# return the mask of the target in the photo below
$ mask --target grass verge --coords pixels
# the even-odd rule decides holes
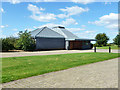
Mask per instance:
[[[97,47],[97,49],[109,49],[109,46],[104,46],[102,47]],[[112,49],[120,49],[120,48],[117,47],[119,46],[115,45],[114,46],[110,46],[111,48]]]
[[[102,61],[111,59],[119,57],[117,53],[76,53],[74,54],[68,54],[54,55],[38,56],[30,56],[20,57],[16,57],[2,58],[2,83],[9,82],[11,81],[20,79],[29,77],[38,75],[50,72],[66,69],[78,66],[92,63]]]

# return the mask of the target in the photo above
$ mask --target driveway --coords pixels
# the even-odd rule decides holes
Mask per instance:
[[[90,50],[60,50],[46,51],[42,51],[28,52],[6,52],[0,53],[0,57],[14,57],[27,56],[41,55],[48,55],[61,54],[75,53],[79,53],[90,52],[94,52],[94,50],[92,49]],[[109,52],[109,50],[105,49],[97,49],[97,52]],[[112,53],[118,53],[118,50],[112,50]],[[120,52],[120,51],[119,50],[119,52]]]
[[[65,70],[54,72],[49,73],[37,76],[30,77],[25,79],[22,79],[15,81],[3,84],[3,88],[118,88],[118,58],[114,59],[112,59],[107,61],[99,62],[91,64],[81,66],[73,68],[72,68]]]

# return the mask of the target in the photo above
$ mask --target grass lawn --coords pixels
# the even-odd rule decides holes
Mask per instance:
[[[109,49],[109,46],[104,46],[102,47],[97,47],[97,49]],[[110,46],[112,50],[113,49],[118,49],[118,46],[116,45],[112,46]]]
[[[38,75],[50,72],[66,69],[82,65],[102,61],[111,59],[119,57],[117,53],[109,53],[111,54],[107,53],[76,53],[74,54],[68,54],[54,55],[38,56],[31,56],[19,57],[15,57],[3,58],[2,61],[2,83],[9,82],[11,81],[20,79],[29,77]]]

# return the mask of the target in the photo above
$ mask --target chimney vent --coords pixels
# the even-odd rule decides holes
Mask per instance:
[[[57,26],[52,28],[58,28],[65,29],[65,27],[61,26]]]

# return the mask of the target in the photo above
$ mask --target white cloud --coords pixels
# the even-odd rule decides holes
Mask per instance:
[[[3,13],[4,11],[4,9],[2,7],[0,11]]]
[[[12,4],[16,4],[20,3],[20,0],[10,0],[11,5]]]
[[[51,23],[49,23],[36,27],[34,25],[34,28],[39,28],[47,26],[47,27],[51,28],[57,26],[63,26],[65,25]]]
[[[83,28],[65,28],[68,30],[72,32],[76,32],[86,30]]]
[[[31,15],[30,17],[35,20],[43,22],[50,22],[51,20],[55,20],[56,19],[54,14],[47,13],[47,14],[34,15]]]
[[[84,10],[84,8],[76,6],[68,7],[67,7],[64,9],[58,9],[64,12],[65,13],[56,15],[52,13],[47,13],[41,12],[45,10],[44,8],[40,7],[40,8],[35,5],[31,4],[29,4],[27,8],[28,8],[28,10],[32,12],[32,15],[30,17],[35,20],[42,22],[49,22],[53,20],[56,20],[57,16],[59,18],[63,18],[61,19],[66,18],[67,18],[72,15],[77,15],[83,12],[86,12],[90,9],[86,8]]]
[[[86,31],[84,32],[89,34],[90,33],[94,33],[96,31]]]
[[[63,14],[58,14],[57,17],[60,18],[65,18],[69,17],[69,15]]]
[[[4,28],[8,27],[8,25],[1,25],[0,28]]]
[[[60,9],[61,11],[66,12],[69,16],[74,15],[81,14],[81,13],[89,11],[89,9],[88,8],[84,8],[77,6],[73,6],[71,7],[67,7],[64,9]]]
[[[94,24],[98,25],[103,26],[110,29],[117,29],[118,27],[118,14],[114,13],[110,13],[109,15],[105,15],[99,18],[99,20],[92,22],[88,21],[90,22],[87,23]]]
[[[107,25],[106,28],[113,29],[117,29],[118,28],[118,24],[110,24],[112,25]]]
[[[40,10],[43,11],[45,10],[45,8],[41,8],[40,6]]]
[[[39,9],[37,6],[30,4],[29,4],[27,8],[28,8],[28,10],[32,12],[34,14],[40,14],[41,12],[40,11],[46,10],[40,7]]]
[[[72,2],[84,4],[88,4],[96,1],[94,0],[71,0]]]
[[[0,28],[5,28],[5,26],[3,25],[1,25]]]
[[[57,19],[55,17],[57,16],[51,13],[44,13],[40,11],[44,11],[45,9],[40,7],[40,8],[34,5],[30,4],[28,6],[28,10],[32,12],[32,15],[30,17],[35,20],[42,22],[48,22],[52,20],[53,20]]]
[[[65,26],[74,25],[76,25],[79,23],[75,22],[77,21],[72,18],[68,18],[70,19],[67,19],[61,23]]]
[[[0,33],[0,38],[6,38],[7,36],[2,34],[2,36]]]
[[[95,32],[97,31],[89,30],[88,31],[73,33],[75,34],[81,38],[83,38],[94,39],[97,33]]]
[[[18,37],[19,36],[18,33],[20,32],[16,32],[11,36]]]
[[[14,29],[13,30],[13,31],[17,31],[19,29],[16,28]]]
[[[81,25],[81,27],[87,27],[85,25]]]
[[[71,7],[67,7],[62,9],[58,9],[65,13],[61,14],[58,14],[57,17],[60,18],[67,18],[72,15],[77,15],[82,13],[85,12],[89,11],[89,9],[88,8],[84,8],[77,6],[73,6]]]

